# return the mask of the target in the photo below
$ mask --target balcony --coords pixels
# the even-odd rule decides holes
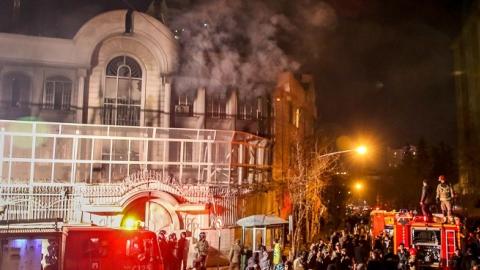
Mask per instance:
[[[3,216],[0,212],[0,220],[38,220],[60,218],[67,222],[81,222],[82,211],[89,209],[118,209],[121,201],[142,190],[159,190],[192,202],[206,201],[213,195],[238,190],[242,187],[267,181],[270,177],[270,146],[266,139],[243,132],[197,129],[187,129],[70,124],[66,123],[35,122],[0,120],[0,206],[8,206]]]
[[[85,125],[43,122],[28,122],[0,120],[0,173],[0,183],[16,185],[46,184],[51,185],[70,185],[79,183],[92,184],[109,184],[122,182],[129,176],[138,172],[151,171],[156,173],[156,180],[182,184],[204,184],[227,185],[247,183],[267,180],[269,171],[269,147],[266,139],[247,133],[231,131],[142,127],[126,127],[98,125]]]

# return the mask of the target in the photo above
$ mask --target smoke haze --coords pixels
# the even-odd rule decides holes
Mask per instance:
[[[279,73],[286,71],[296,72],[300,67],[299,61],[291,55],[281,46],[282,40],[287,39],[293,40],[297,35],[298,31],[306,24],[319,28],[327,28],[335,24],[335,13],[331,7],[322,2],[313,5],[308,1],[304,1],[306,5],[296,5],[298,15],[309,20],[292,20],[268,2],[232,0],[210,0],[197,3],[173,19],[170,25],[179,41],[181,49],[180,64],[177,76],[174,82],[176,91],[181,93],[192,92],[199,87],[206,87],[210,93],[223,93],[228,89],[237,89],[242,95],[259,95],[273,90]],[[302,46],[303,41],[299,38],[297,46]]]

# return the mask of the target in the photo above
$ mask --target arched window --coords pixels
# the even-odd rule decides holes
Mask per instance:
[[[111,60],[106,69],[105,90],[103,110],[103,120],[104,124],[113,125],[117,125],[140,126],[140,120],[142,85],[142,71],[140,66],[133,58],[126,56],[120,56]]]
[[[66,77],[60,76],[55,76],[51,77],[48,77],[45,82],[45,88],[43,100],[43,108],[47,109],[62,110],[70,110],[71,100],[72,85],[72,81]]]
[[[5,78],[5,84],[7,91],[5,98],[9,101],[10,106],[15,107],[23,107],[27,105],[30,101],[30,79],[28,76],[21,73],[15,73],[8,74]]]

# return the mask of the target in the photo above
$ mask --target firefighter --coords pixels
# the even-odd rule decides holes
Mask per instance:
[[[208,253],[209,245],[208,241],[206,240],[206,236],[205,232],[201,232],[199,236],[199,241],[195,244],[195,249],[197,253],[197,257],[194,263],[194,268],[198,270],[206,270],[206,261]]]
[[[444,175],[440,175],[438,179],[439,183],[440,182],[437,186],[436,193],[436,197],[437,201],[440,201],[440,205],[441,207],[442,213],[446,218],[445,222],[453,222],[452,215],[452,202],[454,197],[454,193],[452,188],[451,185],[447,184],[445,180],[445,176]]]

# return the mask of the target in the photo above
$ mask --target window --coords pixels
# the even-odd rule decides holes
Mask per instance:
[[[6,76],[6,80],[5,80],[7,92],[8,93],[6,98],[9,99],[10,106],[15,107],[20,107],[25,106],[25,104],[29,102],[30,92],[30,78],[24,74],[18,73],[13,73]]]
[[[226,100],[220,97],[209,97],[207,100],[207,115],[212,118],[223,118],[221,119],[227,118],[226,111]]]
[[[72,83],[71,79],[59,76],[54,77],[49,77],[45,82],[45,88],[44,95],[43,108],[47,109],[62,110],[66,110],[64,111],[70,110],[71,99]]]
[[[294,123],[293,120],[294,120],[293,109],[293,105],[291,101],[289,101],[287,106],[288,122],[292,124]]]
[[[114,125],[139,126],[140,124],[141,101],[142,87],[142,71],[140,66],[133,58],[126,56],[120,56],[111,60],[106,69],[105,89],[103,111],[103,124]]]
[[[298,128],[300,127],[300,122],[301,112],[299,108],[298,107],[295,111],[295,115],[294,122],[295,127]]]
[[[237,113],[238,119],[245,120],[250,120],[254,118],[255,107],[256,103],[252,100],[243,99],[242,101],[241,99],[238,105],[238,111]]]
[[[189,101],[189,97],[186,95],[181,95],[178,99],[178,104],[175,105],[175,113],[176,115],[193,116],[193,102]]]

